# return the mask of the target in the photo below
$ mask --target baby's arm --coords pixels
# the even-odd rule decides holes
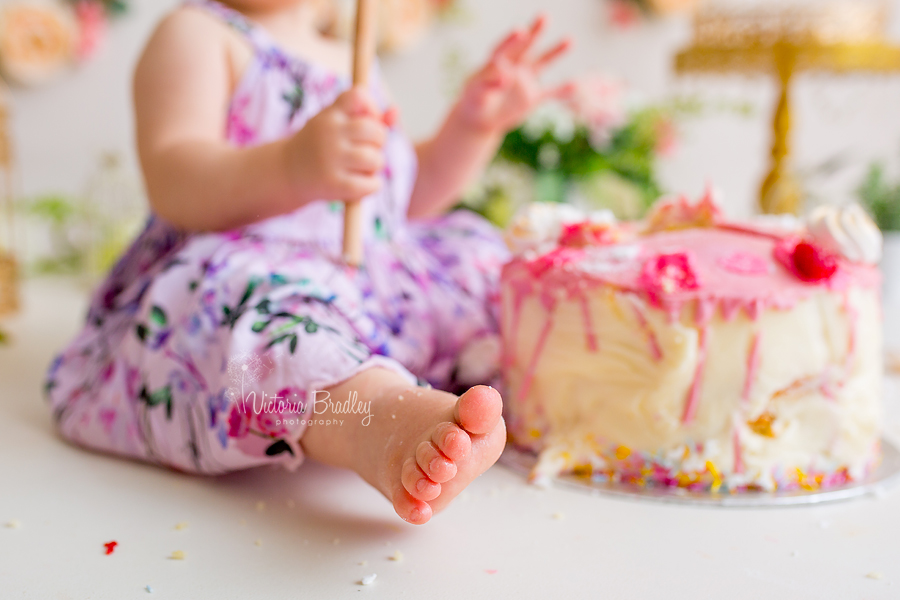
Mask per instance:
[[[571,42],[565,39],[537,58],[530,57],[529,53],[546,26],[546,18],[539,17],[527,32],[518,30],[509,35],[496,49],[488,63],[467,82],[460,98],[437,135],[417,148],[420,167],[409,210],[409,217],[426,217],[442,213],[456,201],[464,188],[493,157],[506,132],[515,127],[541,102],[550,97],[566,94],[571,86],[566,84],[551,90],[543,89],[538,80],[541,72],[569,49]]]
[[[231,69],[227,29],[203,13],[189,8],[175,11],[160,26],[148,44],[136,72],[134,86],[138,148],[153,211],[177,227],[190,230],[225,230],[291,211],[310,201],[321,199],[359,199],[377,190],[381,185],[380,173],[384,164],[382,148],[388,134],[385,119],[366,90],[352,90],[341,96],[333,106],[321,112],[292,137],[250,148],[236,148],[225,140],[225,126],[235,75]]]

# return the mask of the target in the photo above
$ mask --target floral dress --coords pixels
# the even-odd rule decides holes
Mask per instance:
[[[407,222],[406,212],[416,173],[415,153],[407,138],[393,129],[387,142],[383,189],[364,200],[365,265],[351,270],[340,261],[344,204],[321,200],[292,212],[224,233],[184,233],[154,216],[93,296],[85,327],[51,365],[45,387],[61,434],[76,444],[192,472],[221,473],[275,462],[293,468],[303,460],[299,441],[306,427],[316,424],[314,407],[323,390],[371,367],[388,368],[415,384],[455,389],[459,355],[497,332],[497,279],[508,252],[494,229],[472,213],[458,212],[431,221]],[[348,88],[349,82],[316,64],[286,54],[260,29],[236,12],[210,0],[190,4],[227,22],[253,46],[255,56],[236,88],[224,126],[229,142],[239,147],[263,144],[291,134]],[[385,107],[385,96],[376,76],[372,91]]]

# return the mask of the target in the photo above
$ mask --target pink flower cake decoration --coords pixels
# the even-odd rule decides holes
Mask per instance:
[[[662,297],[680,292],[699,289],[702,285],[694,265],[692,254],[685,252],[659,254],[652,257],[645,262],[640,279],[640,283],[646,290],[654,304],[660,305]]]

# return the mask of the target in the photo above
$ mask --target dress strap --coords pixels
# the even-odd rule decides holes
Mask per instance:
[[[238,11],[227,6],[216,0],[187,0],[183,3],[188,6],[194,6],[209,13],[232,28],[250,43],[257,55],[264,57],[264,61],[268,66],[288,72],[299,85],[305,80],[309,65],[283,51],[279,44],[271,37],[265,29]]]
[[[228,25],[249,42],[257,52],[270,52],[275,47],[275,43],[264,30],[241,13],[215,0],[187,0],[183,3],[188,6],[193,6],[205,11],[214,17]]]

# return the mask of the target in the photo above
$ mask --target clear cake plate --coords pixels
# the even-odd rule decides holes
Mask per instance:
[[[653,485],[642,486],[623,482],[602,482],[572,475],[563,475],[551,479],[556,487],[600,495],[667,503],[744,508],[775,507],[807,505],[848,500],[868,496],[881,496],[900,483],[900,450],[888,440],[882,439],[882,459],[879,466],[863,481],[829,489],[812,491],[799,490],[787,491],[752,491],[736,493],[703,491],[693,491],[676,487]],[[513,471],[527,477],[537,460],[536,455],[507,446],[499,462]]]

